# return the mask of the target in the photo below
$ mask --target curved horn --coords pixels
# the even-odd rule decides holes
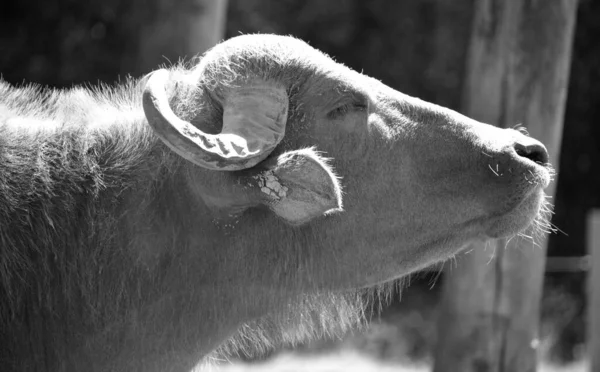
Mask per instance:
[[[177,154],[199,166],[213,170],[235,171],[252,167],[267,157],[284,136],[288,109],[288,98],[285,89],[265,82],[237,88],[232,88],[223,106],[223,125],[221,133],[215,135],[205,133],[188,122],[179,118],[170,108],[166,91],[170,71],[161,68],[150,75],[143,93],[143,108],[148,122],[160,139]]]

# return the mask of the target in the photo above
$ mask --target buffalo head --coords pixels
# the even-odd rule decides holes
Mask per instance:
[[[289,37],[249,35],[228,40],[209,51],[198,65],[185,72],[160,70],[150,76],[145,88],[143,106],[150,125],[167,146],[189,161],[189,181],[199,203],[203,204],[216,225],[229,225],[226,241],[236,240],[235,250],[244,251],[244,240],[274,244],[281,260],[269,261],[269,266],[257,268],[271,280],[259,286],[276,290],[289,286],[307,289],[343,289],[368,286],[393,279],[453,255],[471,241],[513,236],[530,225],[540,210],[551,175],[545,146],[516,129],[501,129],[474,121],[453,111],[397,92],[376,80],[341,65],[301,41]],[[237,280],[247,284],[253,281],[244,272]],[[279,266],[289,263],[291,255],[295,258],[294,267]]]

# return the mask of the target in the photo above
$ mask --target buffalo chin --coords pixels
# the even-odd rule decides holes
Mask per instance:
[[[325,291],[320,293],[306,294],[293,299],[281,307],[278,312],[274,312],[241,325],[236,333],[204,359],[204,363],[209,365],[220,360],[226,360],[232,357],[260,357],[280,346],[295,346],[314,339],[327,338],[335,339],[341,337],[351,330],[359,329],[367,323],[369,315],[376,309],[372,307],[376,299],[390,299],[392,291],[397,288],[393,285],[383,285],[372,288],[350,290],[342,293]]]
[[[539,221],[543,224],[547,224],[546,217],[543,213],[545,200],[545,194],[542,188],[538,188],[515,206],[507,211],[494,217],[489,226],[486,232],[487,237],[492,239],[505,238],[510,238],[526,230],[534,224],[534,221]]]

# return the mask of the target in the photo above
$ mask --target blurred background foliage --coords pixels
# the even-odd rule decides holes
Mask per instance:
[[[226,38],[242,33],[264,32],[293,35],[328,53],[338,61],[381,80],[404,93],[459,110],[466,51],[469,39],[474,0],[431,0],[409,1],[377,0],[278,0],[228,0]],[[26,0],[14,1],[6,0],[0,6],[0,73],[3,79],[14,84],[34,82],[55,87],[67,87],[78,84],[112,83],[128,75],[138,76],[161,64],[169,64],[181,58],[188,58],[181,43],[174,39],[161,54],[139,61],[142,46],[153,42],[148,26],[171,16],[175,6],[179,11],[196,6],[193,0],[175,2],[134,0]],[[549,256],[579,256],[585,254],[586,216],[590,208],[600,208],[600,105],[600,2],[596,0],[580,0],[571,71],[553,223],[564,232],[551,236],[549,246]],[[583,309],[585,302],[584,289],[585,272],[547,274],[543,308],[544,332],[554,340],[552,354],[558,360],[569,360],[576,357],[584,336]],[[395,305],[383,314],[383,321],[401,316],[402,329],[403,337],[411,340],[406,353],[423,357],[432,341],[431,327],[424,326],[416,330],[414,324],[430,319],[439,284],[431,290],[430,278],[426,275],[407,291],[421,293],[422,297],[406,295],[402,305]],[[184,28],[177,28],[173,34],[186,32]],[[368,335],[359,342],[371,342]]]

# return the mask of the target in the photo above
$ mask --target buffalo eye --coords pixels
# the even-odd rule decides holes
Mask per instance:
[[[330,119],[337,119],[342,117],[351,112],[359,112],[368,110],[368,103],[356,102],[348,103],[339,106],[330,112],[326,115]]]

